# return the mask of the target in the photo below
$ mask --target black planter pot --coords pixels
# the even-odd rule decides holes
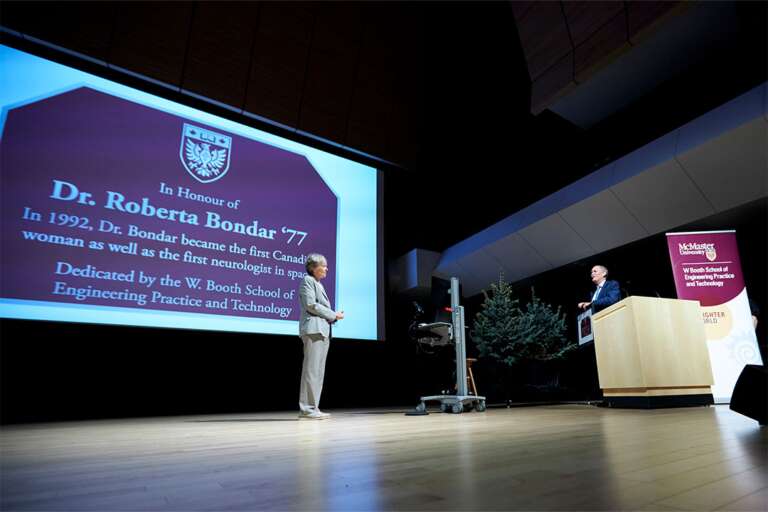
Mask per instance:
[[[564,361],[522,361],[511,367],[493,361],[480,359],[474,366],[474,373],[480,395],[486,396],[488,404],[511,403],[550,402],[579,398],[570,396],[570,390],[564,384],[562,378]]]
[[[561,361],[554,360],[544,361],[539,361],[533,360],[525,363],[525,383],[523,387],[524,393],[524,401],[532,401],[537,402],[562,400],[566,398],[566,391],[561,384],[561,378],[562,366]]]

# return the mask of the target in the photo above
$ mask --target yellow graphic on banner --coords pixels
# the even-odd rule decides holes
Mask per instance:
[[[730,308],[725,304],[715,305],[716,306],[702,307],[702,314],[705,327],[706,338],[710,341],[724,339],[730,334],[733,327],[733,315]]]

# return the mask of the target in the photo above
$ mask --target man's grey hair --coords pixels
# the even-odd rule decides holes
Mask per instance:
[[[312,275],[312,271],[314,268],[323,264],[327,264],[327,260],[322,254],[316,253],[311,253],[306,256],[305,268],[308,274]]]
[[[608,274],[608,270],[606,266],[598,264],[593,266],[599,268],[607,275]]]

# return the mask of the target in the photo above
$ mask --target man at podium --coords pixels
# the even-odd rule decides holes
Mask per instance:
[[[608,270],[604,265],[595,265],[591,271],[591,278],[596,287],[591,296],[589,302],[579,302],[578,307],[583,310],[591,307],[593,313],[596,313],[621,300],[620,288],[617,281],[607,280]]]

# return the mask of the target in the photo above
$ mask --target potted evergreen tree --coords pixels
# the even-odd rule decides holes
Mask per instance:
[[[484,365],[486,370],[502,374],[500,380],[507,401],[513,380],[530,386],[542,388],[557,388],[559,384],[557,368],[550,362],[561,360],[578,345],[574,342],[569,342],[565,335],[566,331],[565,315],[560,307],[554,308],[540,299],[532,287],[530,300],[522,308],[510,284],[505,282],[501,273],[498,283],[492,283],[490,293],[484,293],[485,297],[481,310],[476,316],[471,334],[481,358],[492,363]],[[530,372],[522,378],[512,379],[511,371],[520,369],[524,362]]]

